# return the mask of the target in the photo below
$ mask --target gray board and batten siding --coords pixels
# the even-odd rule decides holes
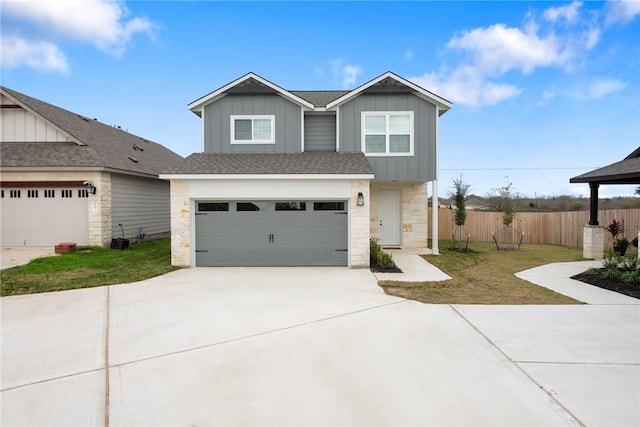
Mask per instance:
[[[168,181],[117,174],[111,174],[112,211],[112,238],[122,237],[122,230],[118,224],[123,224],[125,238],[133,239],[140,228],[144,226],[144,232],[147,237],[168,235],[171,229],[170,218],[170,185]]]
[[[375,181],[409,181],[426,182],[436,179],[436,123],[437,117],[436,106],[411,94],[371,94],[365,93],[339,107],[339,151],[344,152],[362,152],[361,141],[361,112],[366,111],[414,111],[414,156],[395,156],[367,157],[375,172]]]
[[[305,114],[304,121],[304,135],[305,151],[336,151],[336,114]]]
[[[242,94],[230,94],[204,107],[204,153],[301,153],[302,125],[301,107],[275,94],[246,95]],[[275,115],[275,144],[231,144],[231,126],[230,119],[231,115]]]

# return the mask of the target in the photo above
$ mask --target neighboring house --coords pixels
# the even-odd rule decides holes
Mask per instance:
[[[157,178],[160,171],[183,159],[182,157],[160,145],[122,130],[30,97],[5,87],[0,87],[1,114],[0,147],[1,222],[0,241],[1,246],[50,246],[62,242],[72,241],[80,245],[108,245],[112,238],[122,237],[121,223],[126,238],[134,238],[142,227],[147,237],[170,234],[170,206],[169,183]]]
[[[253,73],[248,74],[191,103],[188,108],[202,119],[202,153],[193,154],[160,175],[171,182],[172,238],[172,264],[182,266],[254,266],[339,265],[362,268],[369,265],[369,238],[378,238],[384,247],[425,247],[427,243],[427,182],[434,182],[434,197],[437,202],[438,119],[452,107],[448,101],[392,73],[388,72],[351,91],[288,91]],[[437,231],[433,247],[437,250]]]

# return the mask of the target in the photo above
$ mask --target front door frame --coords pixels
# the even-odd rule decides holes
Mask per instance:
[[[379,193],[378,220],[380,245],[384,247],[402,247],[402,189],[380,189]],[[390,217],[394,215],[398,216],[396,218]]]

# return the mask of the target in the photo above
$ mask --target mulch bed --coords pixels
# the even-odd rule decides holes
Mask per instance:
[[[381,266],[377,263],[377,260],[372,257],[370,257],[370,269],[372,272],[385,273],[402,273],[403,271],[399,268],[398,267],[392,268],[385,268]]]
[[[608,290],[616,292],[635,298],[640,299],[640,284],[634,284],[626,283],[614,280],[608,279],[599,274],[589,274],[584,272],[571,277],[573,279],[599,287]]]

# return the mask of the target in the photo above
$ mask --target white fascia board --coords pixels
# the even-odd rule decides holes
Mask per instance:
[[[263,175],[259,174],[160,174],[158,178],[166,180],[374,180],[374,174],[267,174]]]
[[[231,88],[251,78],[252,78],[269,87],[285,98],[295,103],[313,110],[314,109],[314,105],[261,77],[254,73],[251,72],[206,95],[189,104],[188,108],[195,113],[198,114],[206,104],[213,102]]]
[[[452,105],[449,101],[434,94],[411,82],[391,72],[387,72],[362,85],[339,98],[330,103],[325,107],[328,109],[333,109],[356,97],[365,90],[385,79],[390,77],[415,91],[422,98],[438,106],[442,114],[450,109]]]

